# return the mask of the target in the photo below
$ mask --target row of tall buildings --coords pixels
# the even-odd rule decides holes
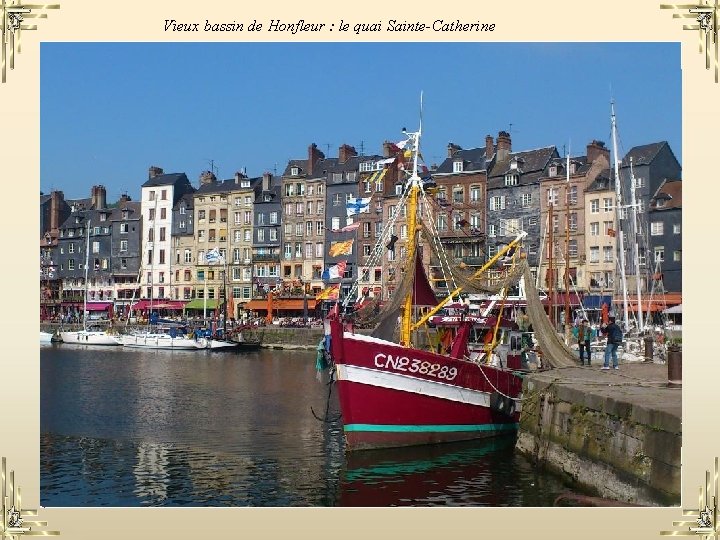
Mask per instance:
[[[280,312],[297,313],[306,305],[315,310],[315,296],[330,284],[340,284],[341,295],[349,294],[360,276],[358,294],[386,297],[391,294],[407,243],[407,223],[401,203],[407,167],[403,149],[387,141],[378,155],[360,155],[349,145],[340,146],[337,157],[327,157],[312,143],[304,158],[290,160],[282,174],[250,178],[240,172],[222,181],[211,172],[203,172],[195,186],[185,173],[169,173],[151,166],[137,202],[126,195],[108,204],[105,186],[94,186],[88,199],[67,200],[59,190],[40,197],[41,313],[46,318],[81,308],[86,291],[90,309],[125,313],[133,302],[135,309],[213,310],[227,298],[232,316],[267,310],[267,291],[276,290],[272,306]],[[447,254],[469,268],[478,268],[521,231],[528,232],[523,248],[542,285],[564,291],[566,272],[579,301],[611,295],[617,288],[618,243],[622,238],[627,252],[625,263],[632,283],[635,267],[641,268],[640,285],[649,292],[661,281],[664,292],[681,293],[681,167],[666,141],[631,148],[618,167],[623,193],[634,194],[634,212],[628,207],[632,198],[625,194],[620,206],[627,217],[636,216],[636,230],[617,226],[615,175],[605,143],[591,140],[584,156],[561,156],[556,146],[514,151],[509,133],[501,131],[496,138],[488,135],[483,146],[466,149],[450,142],[445,159],[422,174],[433,184],[422,218],[426,227],[434,227]],[[429,260],[430,274],[439,294],[448,289],[436,261]],[[347,209],[350,202],[363,210],[355,214]],[[330,267],[343,273],[327,274]],[[392,230],[382,231],[392,221]]]

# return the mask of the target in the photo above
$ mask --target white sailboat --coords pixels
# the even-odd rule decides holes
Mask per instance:
[[[60,336],[63,343],[90,345],[94,345],[117,346],[121,344],[116,335],[109,334],[107,331],[99,329],[89,329],[87,323],[87,308],[89,253],[90,235],[90,220],[88,219],[86,230],[85,271],[83,319],[83,329],[78,331],[61,331]]]

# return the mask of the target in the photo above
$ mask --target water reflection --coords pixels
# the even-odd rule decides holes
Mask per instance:
[[[325,412],[328,387],[316,381],[313,352],[262,351],[245,354],[214,354],[203,351],[147,351],[55,345],[41,349],[41,505],[48,506],[337,506],[452,505],[548,505],[565,487],[552,477],[543,476],[513,452],[513,439],[504,438],[475,443],[357,453],[346,457],[339,422],[319,422],[310,411]],[[330,401],[330,418],[337,416],[338,406],[335,394]]]

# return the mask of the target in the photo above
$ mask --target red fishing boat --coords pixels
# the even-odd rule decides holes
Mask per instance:
[[[502,317],[503,303],[495,303],[495,315],[489,310],[477,316],[447,306],[459,301],[465,287],[459,286],[439,302],[429,283],[422,259],[421,248],[430,249],[440,244],[427,238],[433,231],[432,218],[419,220],[418,206],[428,197],[427,179],[417,174],[421,130],[408,134],[402,146],[412,158],[401,201],[407,205],[407,254],[398,285],[378,316],[379,322],[370,336],[354,332],[350,310],[335,310],[326,323],[326,350],[335,369],[347,450],[428,444],[489,437],[514,431],[518,425],[522,388],[523,352],[527,345],[517,324]],[[526,233],[521,233],[475,274],[466,276],[468,283],[503,259],[515,257],[520,268],[521,242]],[[391,235],[393,222],[389,222],[377,246],[382,247]],[[480,347],[474,337],[480,329],[485,337]],[[502,336],[503,355],[497,355],[498,336]],[[514,272],[518,282],[522,272]]]

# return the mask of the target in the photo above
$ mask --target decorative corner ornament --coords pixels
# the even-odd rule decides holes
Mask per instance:
[[[659,535],[668,536],[700,536],[706,540],[718,540],[720,537],[720,525],[718,522],[718,511],[717,504],[719,499],[718,495],[719,487],[718,476],[719,460],[716,456],[715,461],[715,467],[712,491],[710,481],[710,472],[706,470],[706,478],[705,487],[699,487],[699,499],[698,510],[683,510],[683,518],[694,518],[693,519],[673,522],[673,527],[688,527],[687,530],[661,531]]]
[[[674,9],[673,18],[690,19],[694,19],[698,24],[683,24],[683,30],[694,30],[698,31],[699,41],[699,52],[705,55],[706,61],[706,70],[710,70],[711,64],[711,55],[710,50],[712,42],[714,53],[714,69],[715,83],[719,82],[718,69],[718,16],[720,9],[718,4],[718,0],[701,0],[702,3],[694,4],[661,4],[659,9]],[[682,13],[682,11],[687,11],[687,13]]]
[[[41,529],[33,531],[33,527],[46,527],[48,522],[40,521],[29,521],[25,518],[37,516],[37,510],[21,510],[21,489],[15,486],[14,471],[10,471],[9,486],[6,471],[6,458],[2,457],[2,461],[0,482],[2,490],[0,504],[2,515],[0,519],[0,540],[19,540],[20,536],[58,536],[60,531],[52,531]]]
[[[14,59],[17,44],[17,53],[21,54],[21,44],[22,30],[37,30],[37,25],[22,24],[25,19],[36,18],[47,18],[47,14],[41,12],[45,9],[60,9],[60,4],[21,4],[19,0],[0,0],[0,48],[1,56],[0,79],[1,83],[6,83],[6,68],[9,62],[10,69],[14,69]],[[33,14],[33,10],[40,12]]]

